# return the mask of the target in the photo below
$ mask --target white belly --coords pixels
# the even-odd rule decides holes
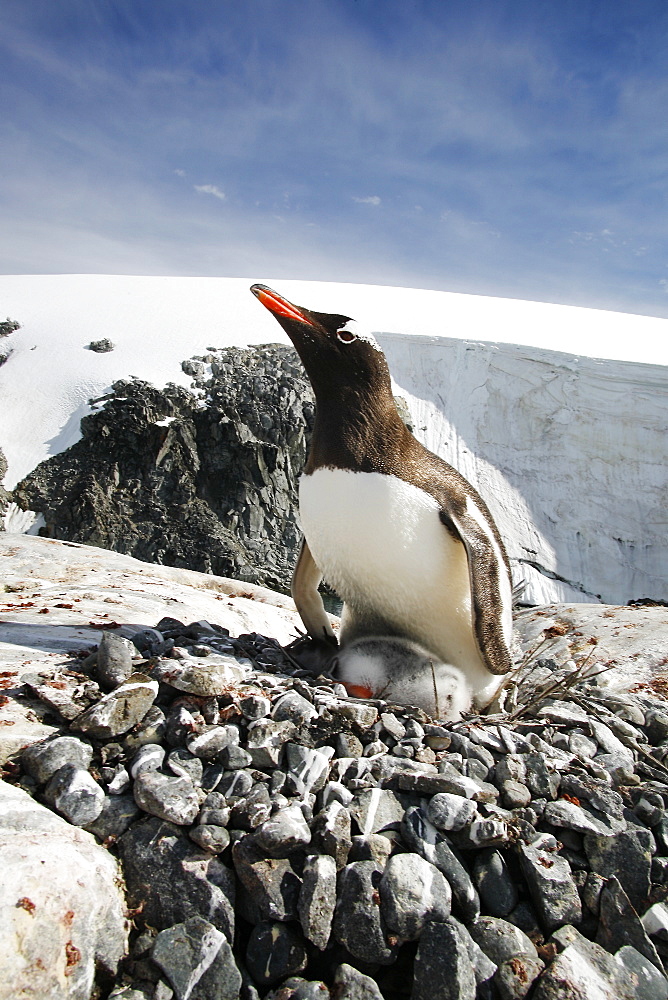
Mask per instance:
[[[468,563],[464,546],[450,535],[439,519],[439,505],[430,495],[390,475],[321,468],[311,475],[302,477],[300,484],[300,516],[309,548],[325,579],[345,603],[341,636],[343,644],[362,635],[400,634],[413,638],[442,659],[463,669],[475,694],[493,680],[480,657],[473,631]]]

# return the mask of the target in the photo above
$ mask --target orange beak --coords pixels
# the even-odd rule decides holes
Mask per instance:
[[[374,692],[368,687],[350,682],[343,681],[341,682],[346,689],[349,695],[359,698],[368,699],[374,697]]]
[[[267,309],[275,315],[280,316],[313,326],[313,322],[297,307],[268,287],[261,284],[255,284],[251,287],[251,291]]]

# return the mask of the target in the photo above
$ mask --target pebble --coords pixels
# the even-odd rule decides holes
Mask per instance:
[[[195,996],[200,1000],[238,1000],[242,979],[228,942],[224,934],[202,917],[197,916],[161,931],[157,936],[151,954],[152,961],[164,972],[174,989],[178,1000],[187,1000]]]
[[[452,925],[447,923],[432,922],[427,925],[420,939],[415,960],[414,981],[412,1000],[476,1000],[476,979],[474,970],[465,945],[460,936]]]
[[[251,931],[245,955],[248,969],[256,982],[262,986],[271,985],[305,968],[307,963],[307,953],[303,938],[292,928],[283,923],[265,921],[255,926]]]
[[[65,764],[52,776],[45,789],[45,798],[54,808],[72,824],[78,826],[85,826],[95,821],[102,811],[105,800],[104,792],[87,770],[72,764]]]
[[[157,696],[159,688],[157,681],[153,680],[145,674],[138,672],[133,674],[122,684],[79,715],[72,721],[71,726],[95,738],[104,739],[126,733],[144,718]]]
[[[388,861],[379,884],[381,913],[389,931],[397,936],[401,942],[419,940],[427,921],[446,921],[450,915],[452,894],[449,884],[441,872],[433,865],[415,853],[393,855]]]
[[[457,831],[469,825],[477,814],[477,805],[470,799],[462,796],[449,793],[438,793],[431,798],[427,809],[428,818],[438,829],[446,831]]]
[[[332,921],[336,904],[337,874],[336,864],[333,858],[327,855],[309,855],[305,862],[302,877],[302,883],[298,903],[298,913],[305,937],[321,951],[327,947],[330,937]]]
[[[92,760],[93,748],[76,737],[61,736],[53,739],[45,740],[31,745],[24,750],[21,758],[24,769],[40,784],[47,782],[62,766],[69,765],[87,770]]]
[[[400,997],[477,996],[478,1000],[582,1000],[562,983],[586,969],[586,996],[600,989],[605,1000],[630,1000],[630,981],[642,976],[643,997],[665,999],[661,957],[668,958],[668,915],[664,898],[668,869],[668,795],[666,710],[647,693],[627,696],[590,685],[587,696],[598,699],[597,721],[573,701],[546,700],[516,722],[436,725],[414,710],[349,699],[341,685],[295,673],[277,645],[257,635],[234,639],[208,623],[183,624],[166,618],[158,631],[144,637],[143,650],[163,656],[158,666],[137,662],[138,672],[105,695],[89,680],[68,678],[65,712],[79,712],[69,735],[52,738],[23,751],[21,781],[44,798],[59,772],[75,771],[73,818],[106,844],[118,843],[128,888],[128,903],[154,931],[142,931],[126,967],[144,1000],[169,1000],[195,974],[200,977],[189,995],[209,999],[207,973],[200,968],[202,942],[234,941],[231,989],[236,1000],[313,1000]],[[149,961],[156,933],[166,953],[173,928],[184,949],[169,971]],[[229,664],[238,680],[218,696],[206,688],[220,662]],[[80,779],[101,808],[93,820],[82,822],[91,803],[76,785]],[[198,688],[178,690],[169,680],[189,678]],[[55,690],[44,674],[30,688]],[[548,941],[538,957],[529,938]],[[139,678],[138,704],[126,691]],[[639,755],[633,747],[645,747],[655,758]],[[124,705],[135,720],[125,728]],[[235,912],[243,921],[235,938]]]
[[[173,660],[158,660],[152,668],[151,676],[175,689],[202,697],[224,695],[230,688],[235,686],[243,679],[245,672],[234,657],[226,657],[218,655],[217,662],[196,662]]]
[[[136,652],[136,647],[127,639],[111,631],[103,631],[97,652],[95,671],[95,678],[104,690],[111,690],[128,680],[133,671],[133,656]]]
[[[165,775],[153,770],[138,773],[134,783],[133,792],[137,805],[147,813],[180,826],[192,824],[199,813],[199,799],[195,788],[188,778]]]

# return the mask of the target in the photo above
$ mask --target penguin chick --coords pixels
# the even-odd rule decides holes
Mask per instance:
[[[335,675],[352,695],[360,697],[376,697],[399,704],[419,707],[433,717],[448,721],[457,721],[471,706],[471,691],[463,671],[453,665],[441,662],[422,646],[408,639],[394,636],[362,637],[343,647],[338,653]]]

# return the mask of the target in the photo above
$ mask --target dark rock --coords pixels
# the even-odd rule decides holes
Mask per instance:
[[[450,793],[438,793],[430,799],[427,811],[428,818],[438,829],[446,831],[457,831],[470,824],[477,815],[477,808],[475,803],[470,799]]]
[[[631,983],[637,982],[637,996],[642,1000],[668,1000],[668,979],[643,955],[631,946],[626,945],[617,951],[614,958],[622,967]]]
[[[552,939],[561,950],[545,970],[535,985],[531,1000],[590,1000],[593,996],[598,1000],[640,1000],[641,995],[636,990],[636,985],[610,954],[598,945],[586,939],[573,928],[566,926],[557,931]]]
[[[415,962],[412,1000],[476,1000],[476,981],[474,971],[465,946],[460,936],[452,925],[448,923],[431,922],[426,925],[419,942]]]
[[[475,920],[480,912],[480,900],[468,873],[451,848],[444,837],[426,818],[419,807],[411,806],[406,810],[402,831],[404,841],[408,846],[441,871],[450,885],[454,903],[465,923]]]
[[[193,823],[199,811],[199,800],[196,790],[188,778],[173,777],[153,771],[144,771],[138,775],[134,783],[133,792],[137,805],[146,812],[163,820],[179,825],[188,825]]]
[[[235,842],[232,849],[233,862],[239,880],[258,908],[264,919],[286,921],[298,919],[298,903],[302,882],[289,859],[281,859],[267,858],[255,843],[251,834]]]
[[[231,815],[231,821],[233,825],[249,831],[255,829],[268,820],[271,814],[273,804],[269,791],[264,783],[258,782],[251,789],[248,794],[233,805]]]
[[[97,836],[100,840],[105,841],[109,839],[116,841],[142,813],[136,804],[132,795],[116,795],[105,797],[102,809],[95,820],[86,825],[86,829]]]
[[[45,788],[45,799],[63,816],[72,824],[78,826],[85,826],[95,821],[102,811],[105,799],[104,792],[91,776],[88,771],[76,766],[68,764],[60,768],[53,776]]]
[[[614,952],[625,945],[631,945],[658,968],[663,971],[663,967],[654,945],[649,938],[637,913],[617,878],[611,877],[602,888],[600,896],[600,913],[596,941],[609,951]]]
[[[141,773],[149,771],[159,770],[163,763],[165,756],[165,751],[163,747],[158,744],[150,743],[141,747],[135,755],[130,765],[130,773],[134,779]]]
[[[71,723],[72,727],[86,733],[95,738],[103,739],[126,733],[144,718],[158,695],[158,683],[142,673],[135,673],[130,676],[127,681],[105,696],[93,706],[76,717]]]
[[[223,826],[212,824],[200,824],[192,828],[189,832],[189,836],[191,840],[204,850],[214,854],[218,854],[225,850],[229,845],[230,841],[230,836],[227,830]]]
[[[47,782],[62,766],[71,765],[85,770],[89,767],[93,754],[92,746],[74,737],[62,736],[32,744],[25,748],[21,755],[23,769],[41,784]]]
[[[235,882],[233,873],[212,855],[198,850],[182,833],[179,828],[156,818],[149,818],[145,822],[133,825],[119,840],[118,845],[123,864],[130,907],[142,907],[142,917],[148,925],[161,930],[195,916],[202,916],[224,933],[229,941],[234,940],[234,918]]]
[[[203,775],[203,765],[201,760],[185,749],[175,749],[170,752],[167,758],[166,765],[176,776],[188,778],[195,785],[200,785]]]
[[[347,809],[338,801],[332,801],[315,816],[311,827],[313,844],[319,848],[321,852],[334,858],[337,868],[342,868],[346,863],[352,846],[351,831],[351,816]]]
[[[165,929],[157,935],[151,957],[156,964],[166,975],[173,987],[178,1000],[188,1000],[195,996],[200,1000],[238,1000],[242,979],[234,959],[231,948],[224,934],[202,917],[193,917],[183,923]]]
[[[340,964],[336,970],[334,978],[331,1000],[383,1000],[382,994],[374,980],[347,964]]]
[[[579,923],[582,915],[581,902],[567,861],[557,855],[520,843],[519,847],[521,867],[541,922],[546,930],[550,931],[565,923]]]
[[[606,878],[617,877],[637,912],[644,912],[648,902],[651,882],[651,873],[652,857],[650,833],[636,828],[617,833],[614,837],[587,835],[584,841],[585,851],[592,871]]]
[[[486,913],[495,917],[505,917],[514,909],[518,901],[518,890],[502,855],[496,850],[487,849],[479,852],[474,860],[472,870],[472,880],[480,896],[482,905]]]
[[[379,885],[381,914],[389,931],[397,936],[402,942],[418,940],[427,921],[445,922],[450,915],[451,901],[451,889],[443,874],[433,865],[417,854],[396,854],[388,862]]]
[[[382,875],[372,861],[352,862],[343,868],[339,876],[338,897],[332,930],[334,938],[354,956],[362,961],[387,965],[395,960],[398,942],[391,943],[387,936],[380,908],[379,887]]]
[[[14,497],[21,506],[42,512],[56,537],[124,552],[146,561],[184,567],[241,580],[250,580],[287,592],[301,538],[297,518],[296,483],[305,459],[314,410],[312,391],[293,349],[282,345],[266,345],[244,349],[229,347],[216,351],[209,375],[196,376],[196,385],[205,399],[172,384],[161,391],[140,380],[117,381],[103,408],[81,421],[82,441],[47,460],[19,485]]]
[[[298,902],[298,911],[303,933],[318,949],[325,950],[329,941],[336,900],[336,891],[337,875],[336,864],[333,858],[327,855],[309,855],[306,860],[303,871],[301,889]]]
[[[255,981],[261,985],[271,985],[305,968],[307,963],[307,954],[303,938],[296,931],[282,923],[274,923],[266,921],[255,926],[251,932],[246,951],[246,964]]]
[[[363,836],[384,831],[399,831],[404,814],[407,801],[388,789],[371,788],[356,795],[348,810],[356,821]]]
[[[256,828],[254,840],[258,847],[272,857],[287,857],[299,848],[304,848],[311,842],[311,832],[305,820],[304,815],[299,805],[294,804],[278,810]]]
[[[111,631],[103,631],[101,640],[98,646],[95,671],[95,678],[104,690],[111,690],[128,680],[134,669],[132,659],[137,647],[127,639]]]

